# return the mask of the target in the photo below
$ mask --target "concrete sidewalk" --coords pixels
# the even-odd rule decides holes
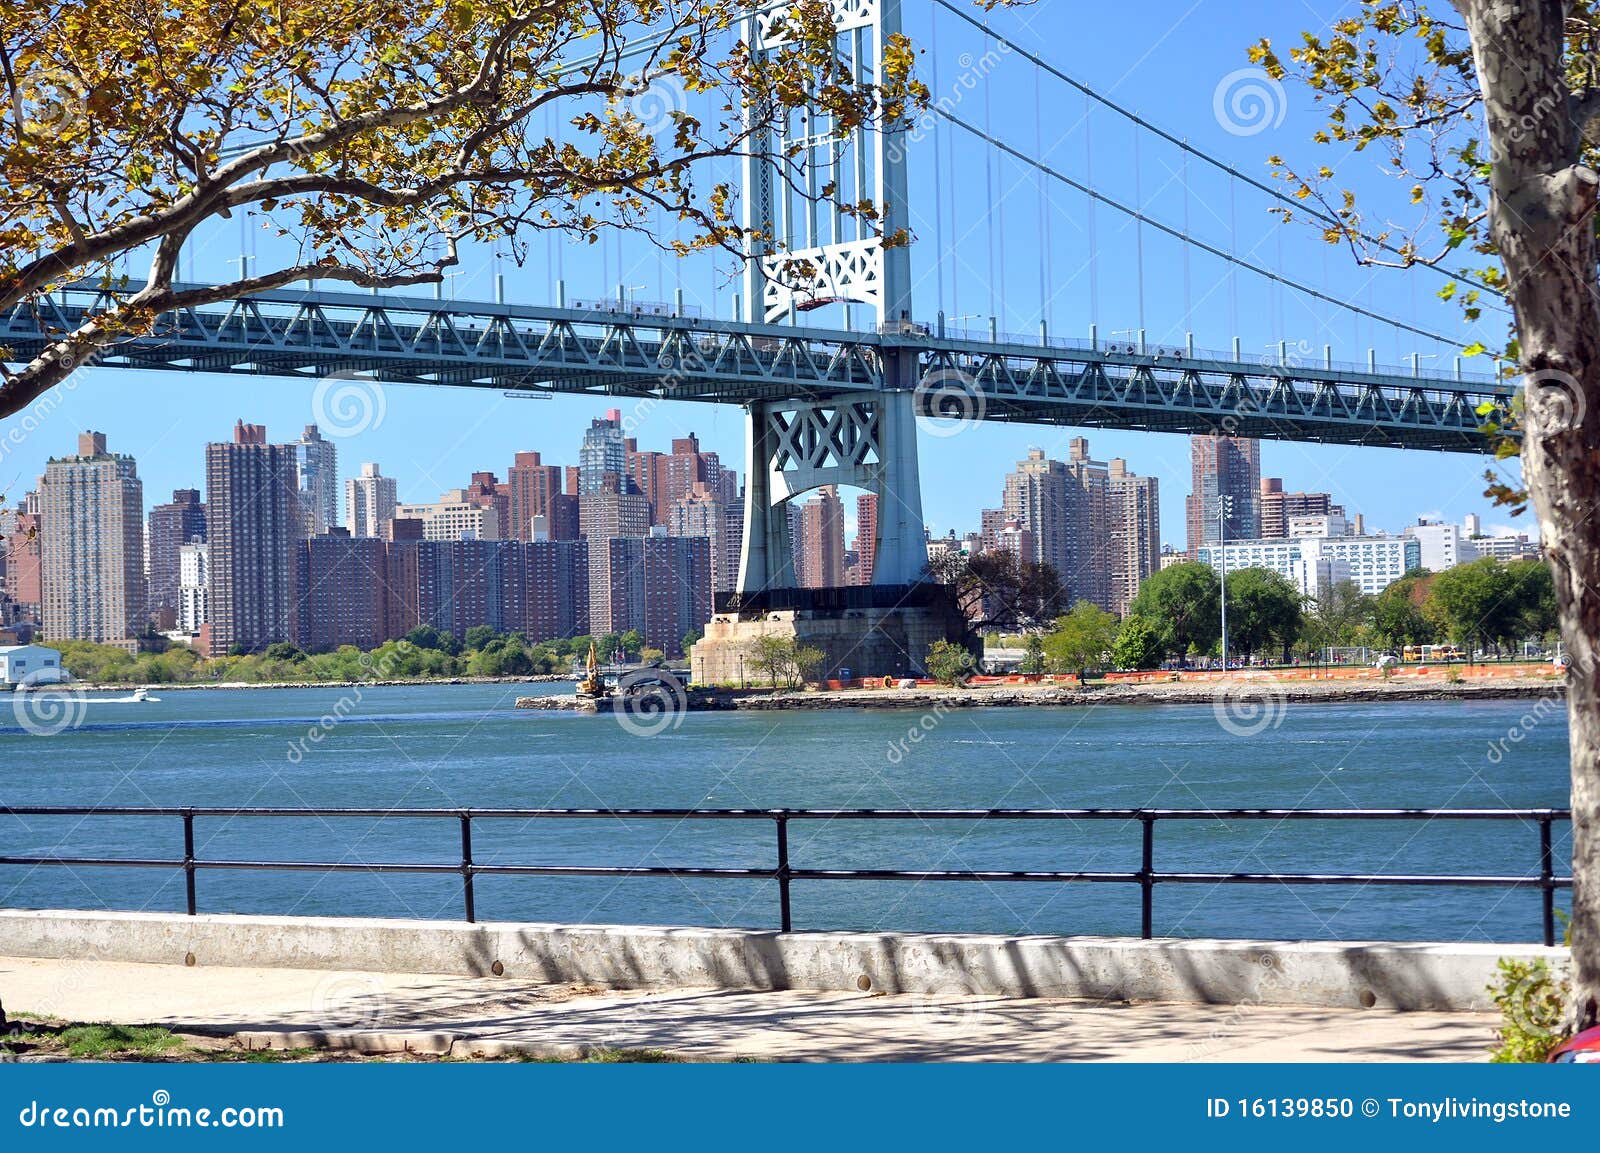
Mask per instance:
[[[538,984],[518,979],[271,968],[207,967],[0,957],[0,994],[8,1010],[75,1020],[166,1025],[183,1031],[236,1035],[253,1047],[339,1046],[374,1051],[414,1051],[468,1058],[519,1054],[568,1057],[603,1048],[660,1049],[690,1060],[861,1061],[991,1060],[996,1061],[1470,1061],[1486,1059],[1496,1017],[1490,1014],[1333,1009],[1255,1005],[1143,1004],[958,996],[790,991],[753,992],[703,989],[615,992],[588,986]]]

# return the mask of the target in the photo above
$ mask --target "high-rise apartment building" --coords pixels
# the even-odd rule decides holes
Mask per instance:
[[[301,542],[298,552],[299,579],[307,589],[298,614],[298,643],[312,651],[325,651],[346,643],[369,649],[425,624],[460,637],[476,626],[525,635],[532,643],[588,633],[588,545],[584,542],[374,540],[352,538],[342,532]]]
[[[726,505],[738,503],[739,495],[736,471],[724,467],[717,452],[701,452],[698,438],[691,432],[687,437],[673,438],[670,453],[662,457],[660,466],[662,490],[659,497],[668,508],[691,493],[697,485],[703,485]]]
[[[703,632],[712,615],[712,583],[710,541],[704,537],[653,536],[589,541],[591,626],[595,633],[618,633],[634,629],[643,636],[645,645],[675,657],[683,656],[682,637],[692,630]]]
[[[542,530],[550,540],[576,540],[579,536],[578,498],[563,493],[561,466],[543,464],[539,452],[520,452],[515,454],[507,479],[509,527],[504,532],[508,538],[529,541],[536,539],[535,518],[544,518]]]
[[[296,616],[296,645],[309,652],[329,651],[348,644],[367,651],[390,639],[387,597],[386,542],[377,538],[352,536],[345,529],[299,541],[296,551],[296,584],[299,592]]]
[[[1041,448],[1030,448],[1026,459],[1018,462],[1014,471],[1006,477],[1002,504],[1004,521],[1016,523],[1027,531],[1033,552],[1026,560],[1052,565],[1060,576],[1066,571],[1068,561],[1071,508],[1070,488],[1072,481],[1063,462],[1048,459]]]
[[[307,537],[324,534],[341,523],[339,515],[339,495],[336,445],[322,436],[316,424],[306,425],[301,437],[295,446],[298,484],[302,506],[301,531]]]
[[[247,424],[237,421],[232,441],[206,445],[206,495],[208,555],[207,646],[211,654],[257,651],[272,643],[294,639],[296,543],[304,535],[301,527],[302,505],[298,480],[298,445],[267,443],[266,426]]]
[[[664,526],[671,502],[666,498],[666,455],[656,451],[640,451],[634,438],[628,438],[624,441],[626,454],[626,475],[636,489],[644,495],[650,504],[652,524]]]
[[[837,588],[845,585],[845,533],[843,505],[834,486],[824,486],[802,506],[801,531],[803,543],[797,554],[797,569],[800,587],[815,588]]]
[[[142,488],[133,457],[108,451],[104,433],[87,432],[79,436],[76,456],[49,459],[40,489],[40,573],[43,629],[51,640],[83,640],[132,646],[147,625],[144,571],[144,534]]]
[[[651,511],[648,498],[636,488],[632,478],[624,474],[607,472],[599,478],[597,487],[580,498],[579,528],[583,538],[593,541],[603,541],[610,538],[645,536],[651,527]]]
[[[858,494],[856,508],[856,534],[852,550],[853,560],[846,570],[846,584],[860,586],[873,585],[875,560],[878,541],[878,495],[873,493]]]
[[[589,599],[590,562],[588,542],[574,539],[529,542],[525,549],[527,636],[532,643],[588,635],[592,632]]]
[[[362,463],[360,475],[346,481],[346,517],[345,526],[350,536],[357,538],[378,538],[384,536],[384,527],[394,516],[397,503],[397,484],[394,478],[382,475],[377,463]]]
[[[1004,508],[993,508],[980,510],[980,552],[992,551],[998,547],[1002,531],[1009,525],[1016,523],[1013,518],[1008,517]]]
[[[1111,580],[1113,549],[1110,517],[1108,464],[1091,459],[1086,438],[1076,437],[1070,440],[1066,470],[1071,482],[1068,486],[1067,546],[1066,567],[1060,572],[1069,604],[1084,600],[1108,610],[1112,607]]]
[[[1260,538],[1259,500],[1261,483],[1258,440],[1223,435],[1198,435],[1191,438],[1192,489],[1186,501],[1186,520],[1189,550],[1193,555],[1201,544],[1217,543],[1219,530],[1219,509],[1225,499],[1229,500],[1229,510],[1223,522],[1228,540]]]
[[[702,537],[710,541],[713,593],[733,592],[737,585],[743,518],[742,504],[726,502],[720,493],[703,482],[696,482],[690,492],[672,504],[669,510],[668,535],[676,537]]]
[[[628,476],[628,457],[620,410],[613,409],[603,418],[595,419],[584,433],[579,452],[578,479],[578,495],[585,496],[601,491],[604,476],[609,473],[621,477]]]
[[[494,509],[497,528],[496,539],[516,539],[512,530],[509,487],[499,482],[493,472],[481,471],[473,473],[468,487],[462,491],[468,502],[483,507]]]
[[[1006,521],[995,532],[993,551],[1007,552],[1015,556],[1020,560],[1032,560],[1035,554],[1031,531],[1018,521]]]
[[[1160,562],[1159,482],[1157,478],[1138,476],[1128,470],[1124,460],[1117,458],[1110,461],[1108,481],[1108,519],[1110,610],[1125,616],[1144,579],[1158,571]]]
[[[1085,438],[1072,438],[1067,462],[1049,460],[1042,449],[1033,448],[1006,479],[1000,515],[987,512],[977,542],[980,548],[1000,548],[1000,538],[1011,525],[1010,548],[1029,547],[1033,554],[1022,559],[1050,565],[1061,579],[1065,603],[1086,600],[1108,610],[1112,604],[1113,540],[1109,465],[1092,459]]]
[[[1333,503],[1330,493],[1285,492],[1280,478],[1262,478],[1259,488],[1259,529],[1262,540],[1288,537],[1288,522],[1292,517],[1312,515],[1344,515],[1343,507]]]
[[[179,552],[179,581],[176,623],[178,630],[192,636],[199,634],[207,619],[208,545],[203,539],[181,545]]]
[[[21,617],[37,621],[43,608],[40,575],[41,540],[39,512],[18,509],[12,531],[0,540],[0,547],[5,551],[6,567],[5,591],[13,603],[14,611]],[[37,493],[31,493],[33,506],[37,508]]]
[[[172,502],[154,506],[149,513],[146,546],[148,565],[147,595],[149,611],[154,614],[177,609],[180,580],[180,549],[196,540],[204,541],[206,531],[205,508],[198,489],[173,490]]]

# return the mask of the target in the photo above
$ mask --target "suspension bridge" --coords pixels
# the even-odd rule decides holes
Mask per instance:
[[[876,599],[902,606],[927,569],[916,440],[919,420],[949,419],[1200,433],[1462,453],[1485,452],[1479,406],[1507,403],[1512,386],[1492,375],[1424,368],[1417,356],[1406,369],[1381,366],[1372,352],[1355,364],[1281,344],[1265,354],[1198,348],[1191,334],[1175,345],[1145,340],[1141,248],[1139,325],[1108,340],[1089,325],[1080,338],[1064,338],[1043,325],[1029,335],[960,328],[941,311],[921,316],[913,309],[911,263],[918,246],[885,247],[871,224],[795,190],[836,182],[840,204],[867,198],[884,207],[883,235],[909,228],[911,202],[906,159],[925,123],[877,125],[840,142],[813,121],[759,142],[743,165],[743,213],[754,236],[731,317],[706,317],[683,301],[639,306],[623,286],[605,300],[568,300],[561,284],[550,306],[508,302],[498,276],[495,301],[473,302],[317,289],[280,290],[161,316],[151,332],[121,340],[96,359],[97,366],[312,379],[342,374],[380,382],[498,390],[514,396],[558,393],[738,405],[747,411],[748,477],[738,596],[751,605],[793,585],[785,504],[820,485],[850,486],[879,494]],[[1307,298],[1437,342],[1448,338],[1301,282],[1104,192],[936,101],[922,114],[1037,172],[1136,223],[1141,245],[1146,228]],[[141,286],[68,285],[0,317],[0,344],[28,357]],[[833,0],[842,53],[870,83],[887,38],[901,29],[901,0]],[[1281,201],[1285,194],[1150,124],[943,0],[931,0],[1025,59],[1194,158]],[[758,51],[771,50],[780,31],[769,12],[754,16],[746,33]],[[846,303],[844,327],[824,327],[811,320],[819,304]],[[816,271],[802,284],[788,271],[798,259]],[[799,179],[780,179],[778,165],[790,165]],[[871,322],[850,326],[852,309]]]

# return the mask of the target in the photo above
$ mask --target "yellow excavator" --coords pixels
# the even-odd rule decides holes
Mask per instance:
[[[586,675],[576,686],[577,696],[595,699],[605,697],[607,693],[604,681],[601,675],[596,643],[592,638],[587,656],[585,670]]]

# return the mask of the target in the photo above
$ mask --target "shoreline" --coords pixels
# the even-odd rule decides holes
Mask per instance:
[[[141,688],[156,692],[200,690],[225,690],[274,689],[406,687],[464,685],[525,684],[549,684],[574,683],[570,675],[539,674],[533,675],[491,677],[471,676],[440,678],[349,680],[339,681],[228,681],[211,683],[201,682],[108,682],[74,681],[64,682],[69,689],[91,692],[130,691]]]
[[[1154,706],[1223,704],[1247,709],[1293,703],[1356,703],[1406,701],[1534,700],[1567,696],[1563,680],[1489,680],[1472,683],[1451,683],[1441,679],[1400,684],[1379,682],[1357,684],[1236,678],[1201,684],[1121,684],[1086,689],[1049,686],[938,687],[926,686],[904,689],[806,691],[689,690],[683,705],[689,711],[808,711],[838,709],[892,709],[931,710],[1022,707],[1080,707],[1105,704]],[[536,711],[596,711],[572,697],[535,696],[518,698],[515,708]]]

